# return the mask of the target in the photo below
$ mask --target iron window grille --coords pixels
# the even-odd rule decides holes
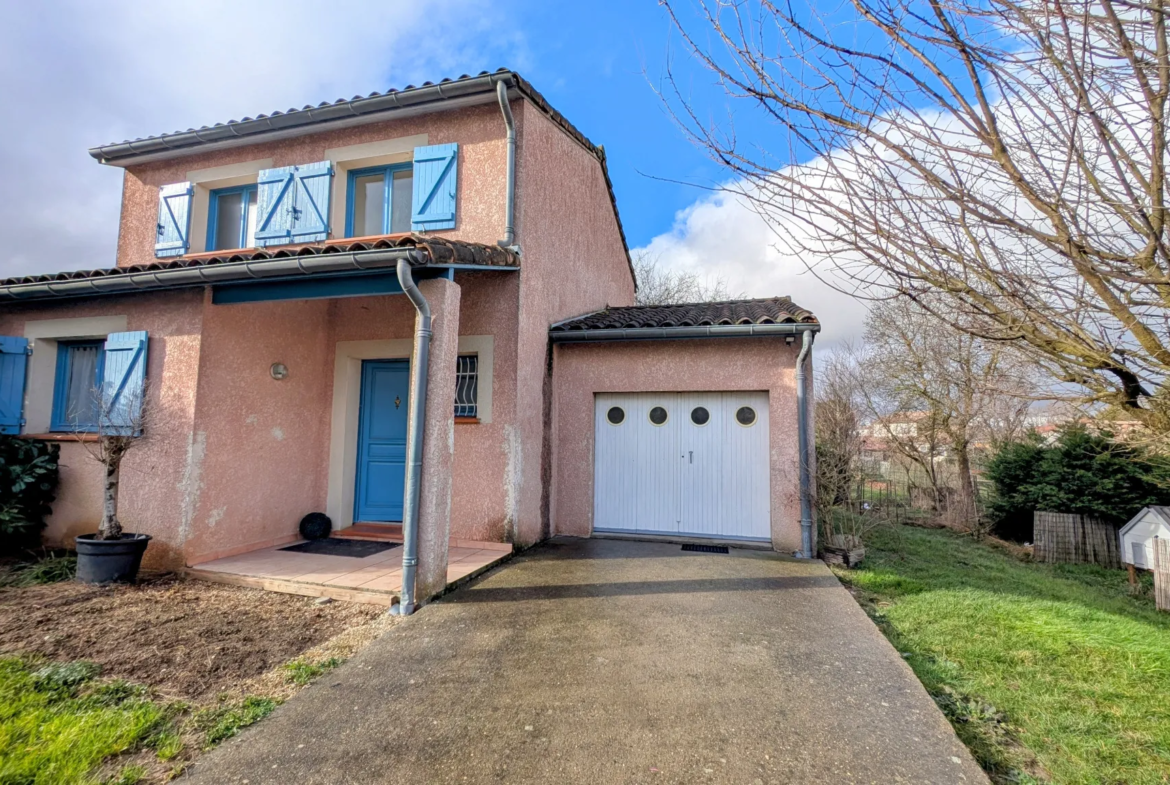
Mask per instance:
[[[478,417],[478,355],[461,355],[457,359],[457,370],[455,408],[454,413],[456,417]]]

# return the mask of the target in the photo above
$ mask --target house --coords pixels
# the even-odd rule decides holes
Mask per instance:
[[[1170,508],[1161,506],[1150,506],[1140,512],[1119,530],[1120,550],[1123,563],[1140,569],[1153,570],[1155,566],[1154,539],[1170,540]]]
[[[444,586],[449,543],[463,540],[527,546],[553,534],[590,535],[596,532],[724,537],[769,543],[776,551],[813,553],[807,477],[802,515],[801,468],[811,464],[808,409],[812,341],[820,323],[785,297],[674,308],[634,308],[635,282],[603,151],[587,139],[518,74],[503,70],[94,148],[96,161],[125,170],[116,267],[0,281],[0,332],[4,353],[0,431],[62,442],[62,484],[45,536],[57,544],[94,529],[100,517],[100,478],[76,441],[92,437],[94,384],[144,393],[149,415],[144,443],[124,463],[120,514],[127,529],[153,535],[147,564],[170,567],[197,565],[295,541],[301,516],[323,510],[341,533],[359,524],[417,526],[418,596],[428,597]],[[134,362],[103,363],[113,349],[131,352]]]

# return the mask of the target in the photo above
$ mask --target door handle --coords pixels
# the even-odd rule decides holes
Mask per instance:
[[[689,463],[693,465],[693,451],[689,451]]]

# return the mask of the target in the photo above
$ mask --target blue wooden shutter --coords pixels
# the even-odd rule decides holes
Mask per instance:
[[[141,417],[145,387],[148,337],[145,331],[111,333],[105,342],[101,386],[101,429],[106,433],[122,435],[137,435],[141,433]]]
[[[29,349],[27,339],[19,337],[0,336],[0,434],[19,434],[24,423],[23,414],[23,405]]]
[[[414,148],[412,231],[423,231],[455,228],[458,160],[458,144],[449,144]]]
[[[260,171],[258,175],[257,224],[255,238],[258,246],[289,244],[290,240],[295,199],[294,175],[296,167],[282,167],[280,168]]]
[[[289,242],[296,243],[325,241],[328,237],[333,168],[329,161],[293,167],[295,190],[293,218]]]
[[[186,253],[189,247],[189,239],[191,204],[193,189],[191,183],[184,182],[161,187],[159,193],[159,205],[155,251],[156,257],[169,257],[180,256]]]

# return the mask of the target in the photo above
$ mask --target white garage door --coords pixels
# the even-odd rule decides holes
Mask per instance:
[[[767,394],[762,392],[686,393],[597,394],[595,401],[595,469],[594,530],[603,531],[695,535],[705,537],[770,540],[769,444]]]

